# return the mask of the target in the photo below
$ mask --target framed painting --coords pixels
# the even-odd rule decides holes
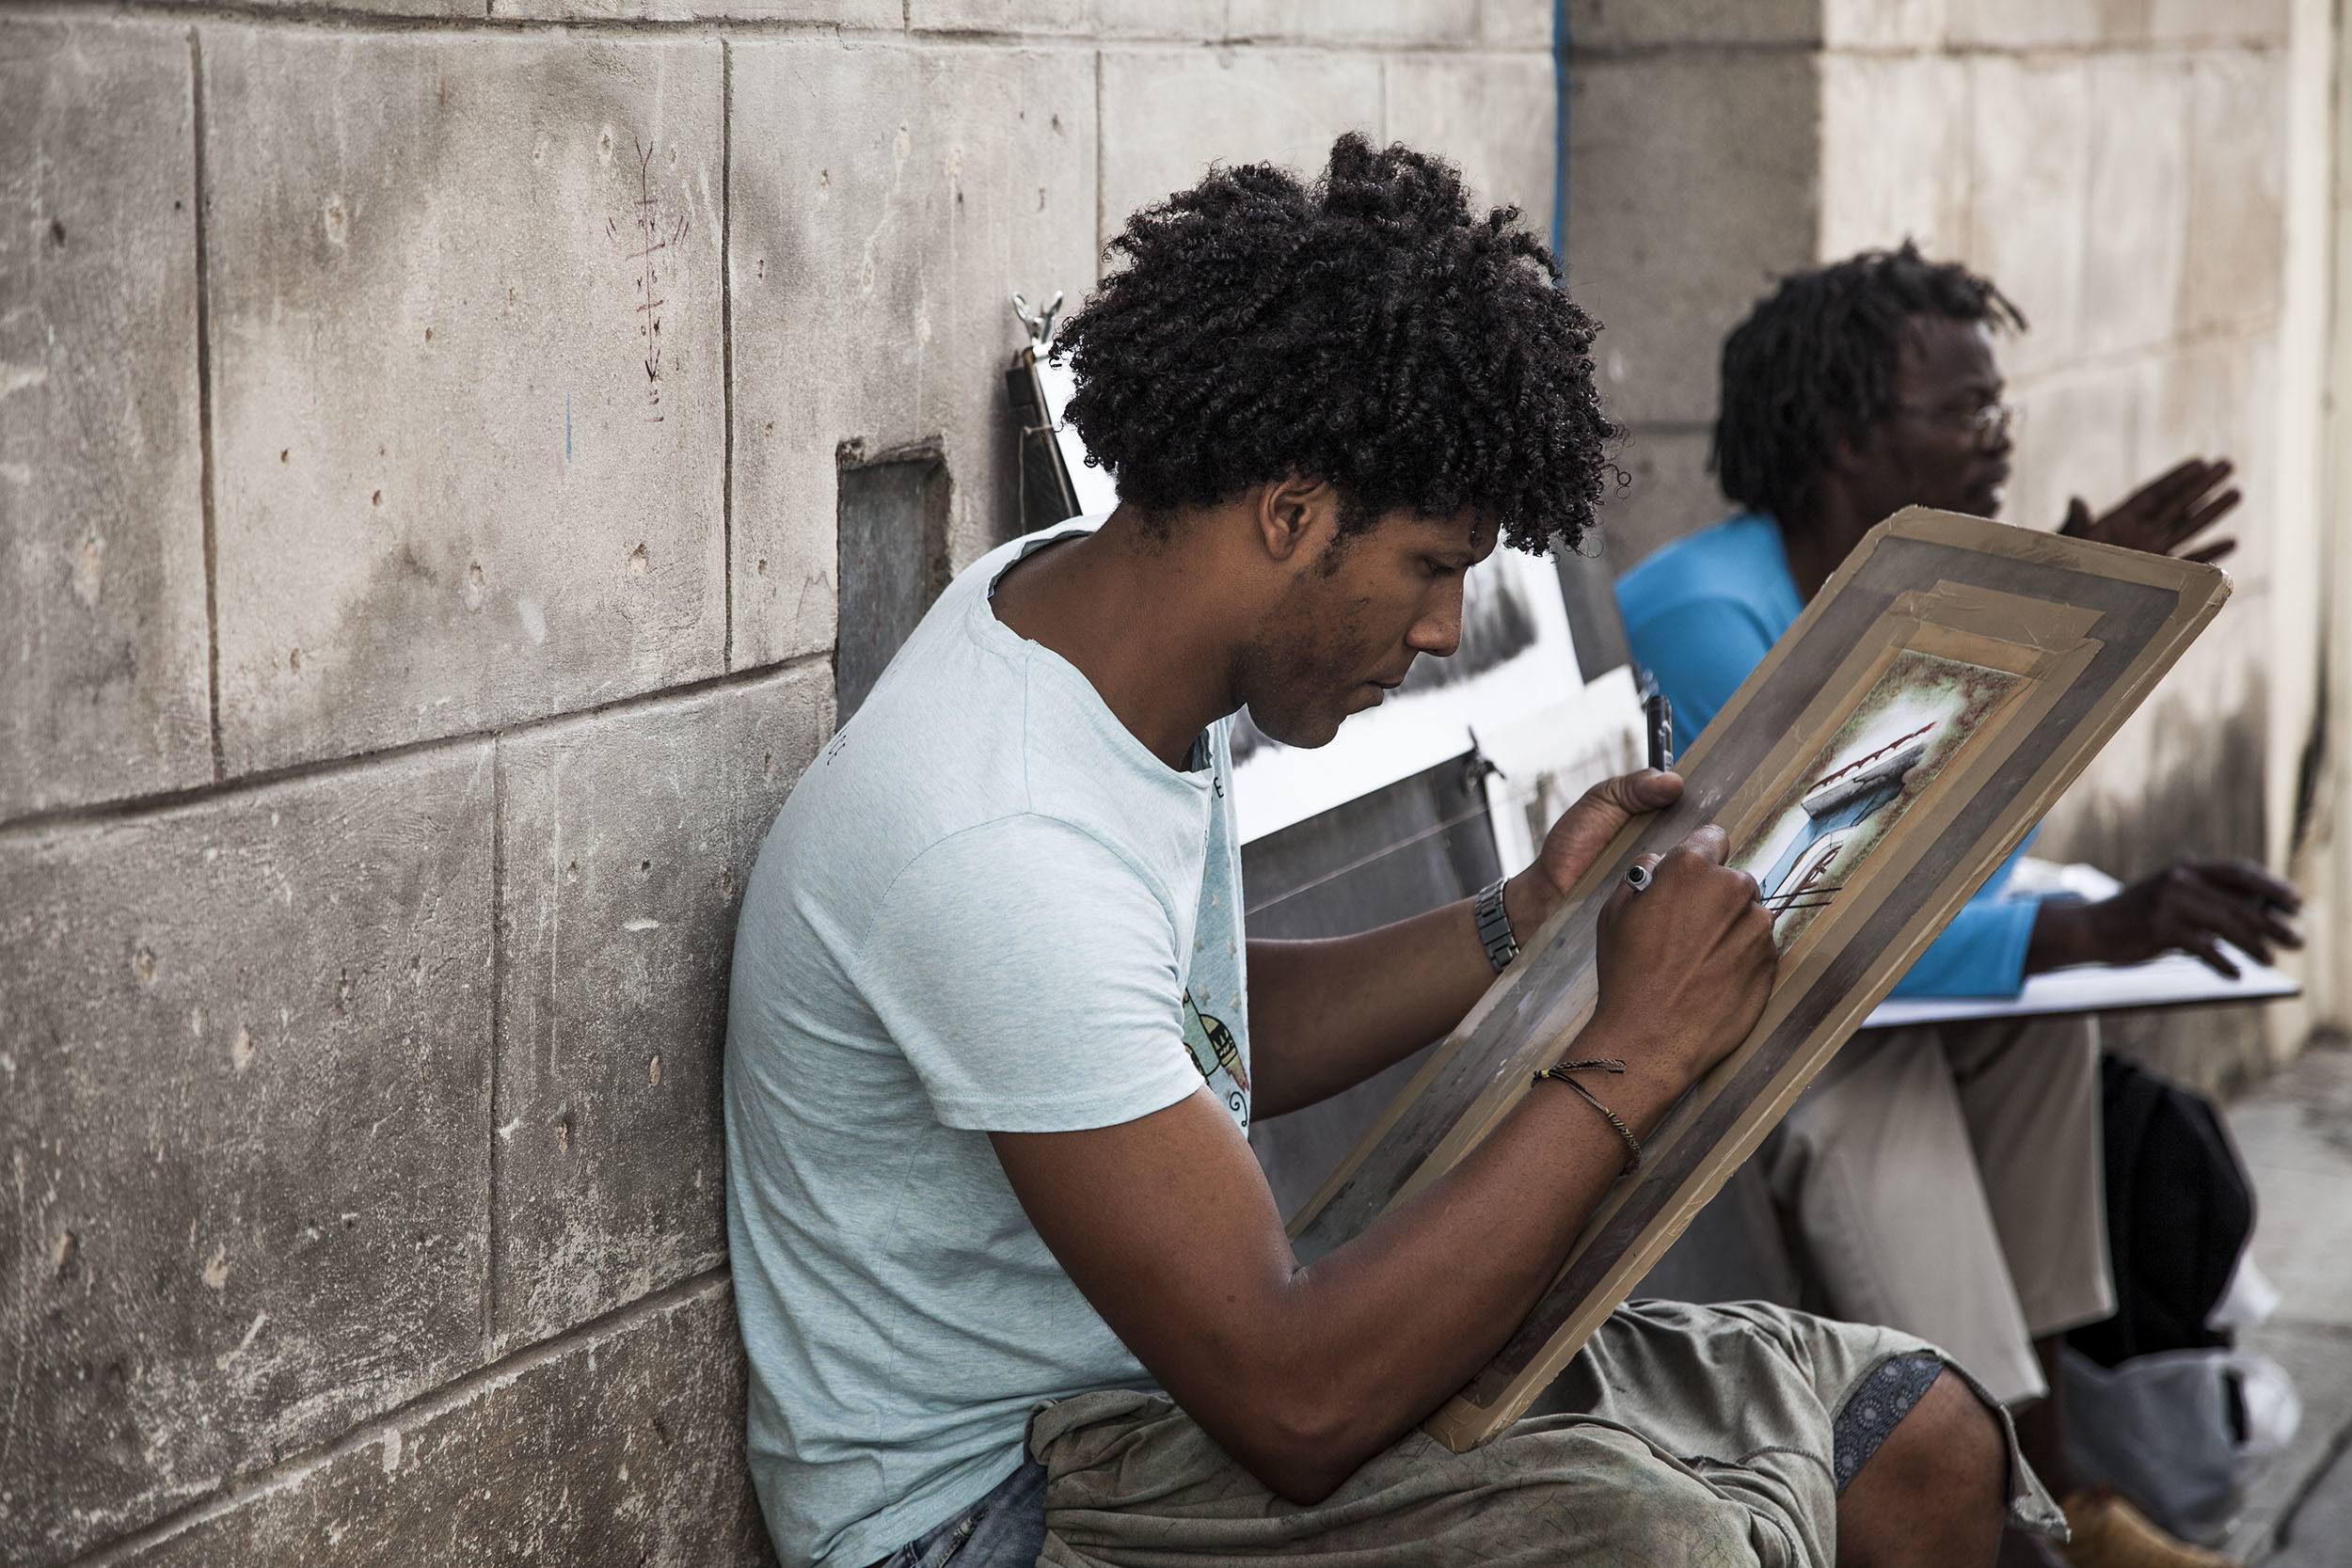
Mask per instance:
[[[1498,982],[1290,1223],[1302,1257],[1317,1258],[1439,1176],[1477,1143],[1582,1028],[1595,1002],[1594,941],[1598,911],[1638,854],[1665,851],[1704,822],[1720,822],[1772,908],[1781,965],[1768,1006],[1747,1039],[1685,1096],[1650,1138],[1641,1170],[1621,1180],[1586,1227],[1552,1285],[1483,1372],[1425,1424],[1457,1451],[1476,1445],[1518,1417],[1760,1140],[1934,936],[2012,849],[2217,611],[2230,588],[2217,569],[1915,508],[1883,524],[1863,542],[1682,759],[1686,796],[1672,812],[1628,826]]]

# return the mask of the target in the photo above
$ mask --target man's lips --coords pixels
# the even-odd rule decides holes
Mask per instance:
[[[2002,463],[1987,467],[1975,476],[1966,495],[1966,502],[1961,509],[1974,514],[1990,517],[2005,503],[2010,469],[2008,464]]]

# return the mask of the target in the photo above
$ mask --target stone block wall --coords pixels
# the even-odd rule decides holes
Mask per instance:
[[[1315,163],[1348,126],[1452,152],[1485,190],[1549,226],[1553,178],[1550,6],[1540,0],[197,0],[197,4],[18,6],[0,15],[0,128],[17,153],[0,187],[0,1560],[11,1563],[756,1563],[767,1556],[740,1460],[741,1377],[725,1271],[716,1077],[735,895],[771,814],[834,724],[840,473],[914,451],[951,565],[1009,531],[1017,471],[1000,372],[1019,336],[1008,294],[1083,296],[1127,211],[1193,180],[1213,157]]]
[[[1620,572],[1671,539],[1720,517],[1724,509],[1706,467],[1722,340],[1772,278],[1816,259],[1820,176],[1820,0],[1764,0],[1732,7],[1693,0],[1568,0],[1572,37],[1565,233],[1570,292],[1603,325],[1595,353],[1605,406],[1629,432],[1616,461],[1630,482],[1600,512],[1608,565]]]
[[[2318,361],[2315,377],[2324,390],[2327,415],[2314,435],[2312,457],[2320,475],[2323,501],[2340,515],[2352,507],[2352,101],[2340,86],[2352,78],[2352,29],[2339,32],[2334,59],[2311,61],[2309,77],[2321,106],[2297,119],[2294,145],[2324,149],[2298,170],[2297,196],[2306,192],[2317,211],[2311,225],[2309,263],[2291,274],[2291,296],[2317,299],[2328,312],[2329,329],[2306,341],[2307,356],[2287,355],[2291,366],[2303,356]],[[2352,908],[2352,638],[2327,638],[2319,681],[2320,719],[2307,753],[2312,780],[2306,879],[2335,938],[2312,964],[2315,1013],[2327,1026],[2352,1034],[2352,938],[2345,935]],[[2324,546],[2280,575],[2280,589],[2298,582],[2312,598],[2337,605],[2352,602],[2352,529],[2338,527],[2323,534]],[[2323,8],[2328,0],[2294,0],[2298,9]]]
[[[1006,296],[1083,295],[1124,215],[1224,157],[1312,163],[1350,126],[1447,151],[1489,197],[1552,218],[1552,6],[1534,0],[163,0],[129,8],[60,0],[0,12],[0,125],[18,152],[0,194],[0,1560],[14,1563],[759,1562],[766,1555],[739,1451],[742,1390],[723,1245],[715,1080],[734,897],[765,822],[835,721],[838,604],[842,474],[916,456],[923,547],[968,562],[1011,526],[1017,477],[999,372],[1019,336]],[[1602,320],[1606,394],[1631,432],[1607,546],[1619,565],[1719,512],[1704,456],[1719,340],[1777,272],[1909,232],[1992,269],[2036,320],[2010,355],[2026,421],[2013,515],[2053,520],[2076,490],[2101,501],[2180,451],[2231,451],[2249,487],[2236,606],[2052,826],[2049,845],[2132,871],[2185,845],[2284,855],[2337,814],[2298,784],[2316,702],[2320,582],[2346,569],[2282,452],[2318,446],[2298,352],[2315,294],[2279,282],[2294,217],[2282,107],[2325,1],[1567,0],[1577,43],[1566,222],[1575,292]],[[2208,1078],[2267,1049],[2246,1017],[2188,1021],[2141,1044]]]
[[[2233,518],[2235,595],[2221,618],[2052,816],[2037,851],[2138,875],[2183,852],[2243,855],[2285,866],[2296,851],[2300,755],[2315,723],[2322,601],[2310,588],[2324,519],[2297,444],[2319,413],[2315,386],[2280,373],[2281,343],[2324,332],[2324,316],[2283,292],[2291,246],[2289,106],[2299,56],[2334,46],[2330,24],[2296,24],[2289,0],[2019,0],[1962,5],[1937,0],[1808,0],[1730,8],[1577,0],[1567,224],[1572,287],[1605,322],[1599,361],[1631,436],[1621,463],[1634,481],[1606,518],[1610,560],[1618,569],[1728,510],[1706,467],[1721,341],[1781,273],[1909,238],[1983,270],[2020,304],[2032,326],[2001,346],[2021,423],[2005,521],[2056,528],[2075,494],[2103,509],[2185,456],[2232,456],[2247,500]],[[2293,1007],[2118,1022],[2110,1034],[2190,1079],[2217,1085],[2293,1047],[2312,1019]]]

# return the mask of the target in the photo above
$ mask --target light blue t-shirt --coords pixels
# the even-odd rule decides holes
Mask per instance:
[[[1686,750],[1800,615],[1804,606],[1788,566],[1779,527],[1772,518],[1750,512],[1678,539],[1645,559],[1618,581],[1616,590],[1631,657],[1651,674],[1672,705],[1677,752]],[[2038,911],[2038,901],[2009,895],[2004,890],[2022,844],[1923,953],[1894,989],[1895,996],[2014,996],[2022,987],[2024,963]]]
[[[724,1078],[729,1230],[739,1316],[750,1365],[750,1466],[785,1567],[868,1565],[977,1501],[1022,1463],[1027,1418],[1040,1401],[1152,1381],[1057,1266],[1011,1193],[986,1132],[1089,1129],[1129,1121],[1208,1088],[1247,1129],[1249,1105],[1246,978],[1226,722],[1203,734],[1187,771],[1171,770],[1120,722],[1075,667],[1000,623],[990,601],[994,580],[1024,552],[1094,526],[1084,519],[999,548],[958,577],[793,791],[767,837],[748,884],[736,942]]]

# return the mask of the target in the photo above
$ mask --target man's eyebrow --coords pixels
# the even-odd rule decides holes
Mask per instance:
[[[2004,393],[2005,384],[1999,377],[1988,379],[1972,378],[1954,384],[1949,390],[1936,399],[1936,406],[1942,407],[1947,404],[1957,408],[1963,402],[1972,402],[1979,405],[1998,401]]]

